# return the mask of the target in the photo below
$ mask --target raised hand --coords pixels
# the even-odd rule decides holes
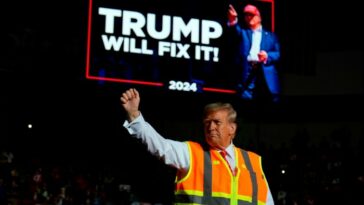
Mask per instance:
[[[229,7],[228,14],[228,18],[229,24],[235,24],[237,20],[238,15],[234,7],[232,7],[234,6],[230,4]]]
[[[121,95],[120,99],[123,107],[127,113],[128,117],[128,121],[130,122],[132,121],[139,116],[140,112],[139,111],[139,107],[140,99],[139,92],[134,88],[132,88],[127,90]]]

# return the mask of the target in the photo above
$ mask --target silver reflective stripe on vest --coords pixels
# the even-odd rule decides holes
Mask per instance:
[[[204,188],[203,186],[204,194],[204,198],[209,202],[212,197],[212,166],[210,152],[207,150],[205,150],[204,153]]]
[[[256,177],[256,174],[253,169],[251,163],[248,153],[245,150],[241,149],[240,149],[244,159],[245,163],[246,166],[250,173],[252,186],[252,202],[247,204],[257,205],[258,203],[257,197],[258,191],[258,185]],[[241,205],[245,205],[247,203],[240,203],[240,202],[237,204]]]
[[[201,204],[214,205],[228,205],[230,204],[230,200],[226,198],[216,197],[212,197],[212,165],[211,160],[210,151],[206,150],[204,152],[204,190],[203,203]]]

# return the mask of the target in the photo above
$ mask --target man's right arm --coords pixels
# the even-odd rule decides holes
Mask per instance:
[[[237,24],[238,20],[238,15],[236,11],[233,6],[233,5],[230,4],[229,6],[228,13],[228,26],[233,26]]]
[[[146,145],[149,152],[154,155],[163,160],[166,164],[174,167],[178,169],[182,169],[187,170],[189,166],[190,161],[189,156],[189,149],[187,143],[173,140],[167,139],[161,136],[149,123],[145,121],[141,113],[139,111],[139,116],[137,117],[131,122],[126,120],[123,125],[127,130],[131,136],[136,138],[142,141],[142,143]]]

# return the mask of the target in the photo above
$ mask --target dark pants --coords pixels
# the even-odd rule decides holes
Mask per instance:
[[[263,102],[267,101],[268,102],[272,101],[272,95],[267,85],[267,83],[264,76],[262,65],[261,63],[250,63],[250,72],[247,79],[243,84],[242,97],[246,99],[254,100],[256,101]]]

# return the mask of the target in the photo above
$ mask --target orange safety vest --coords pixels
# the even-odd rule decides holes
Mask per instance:
[[[234,147],[235,161],[235,176],[231,171],[227,163],[220,154],[218,150],[209,149],[205,149],[199,144],[195,142],[187,142],[189,148],[190,162],[190,166],[186,175],[182,177],[180,171],[177,172],[175,192],[175,205],[183,204],[185,205],[189,204],[194,205],[200,204],[213,205],[262,205],[266,204],[268,185],[261,166],[261,157],[255,153]]]

